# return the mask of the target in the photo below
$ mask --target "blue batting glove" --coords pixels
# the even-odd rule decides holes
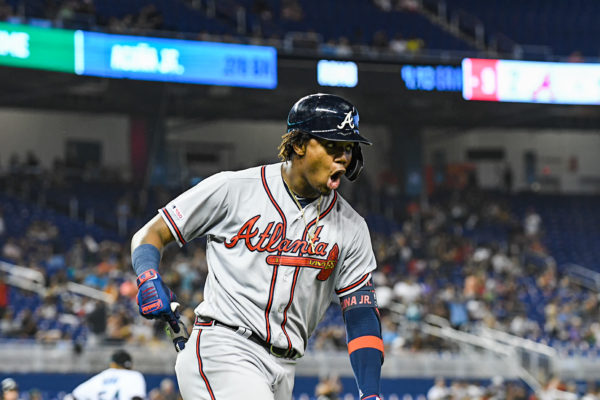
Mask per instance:
[[[176,302],[176,296],[164,283],[156,270],[151,269],[144,272],[138,276],[137,281],[138,290],[137,299],[140,314],[144,317],[150,319],[155,319],[159,318],[163,319],[169,323],[175,332],[179,332],[179,326],[177,322],[179,315],[171,307],[171,302]]]

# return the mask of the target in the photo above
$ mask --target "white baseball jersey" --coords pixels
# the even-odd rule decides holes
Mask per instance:
[[[206,254],[209,271],[204,290],[204,301],[194,310],[197,315],[216,320],[228,325],[248,328],[276,347],[293,349],[303,355],[308,339],[322,318],[330,303],[334,292],[341,296],[357,290],[367,282],[376,264],[366,223],[336,191],[322,197],[320,207],[318,199],[304,207],[304,218],[294,199],[286,189],[281,172],[282,163],[278,163],[234,172],[221,172],[202,181],[173,200],[159,211],[180,246],[198,237],[207,236]],[[309,243],[309,238],[314,232],[314,252]],[[314,223],[320,211],[318,226]]]
[[[109,368],[92,377],[75,388],[72,393],[76,400],[130,400],[134,397],[138,397],[142,399],[146,399],[146,382],[141,372],[125,369]]]

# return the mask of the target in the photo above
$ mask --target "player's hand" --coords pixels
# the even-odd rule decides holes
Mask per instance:
[[[171,303],[176,301],[176,296],[164,283],[156,270],[152,269],[146,271],[138,276],[137,281],[138,288],[137,301],[140,313],[144,318],[153,319],[161,318],[168,322],[175,332],[179,332],[179,326],[177,322],[178,316],[178,312],[171,309]]]

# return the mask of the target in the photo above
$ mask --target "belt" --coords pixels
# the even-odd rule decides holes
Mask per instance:
[[[294,359],[299,358],[300,354],[294,349],[275,347],[247,328],[243,327],[237,327],[229,325],[213,319],[203,320],[197,317],[195,324],[197,326],[220,326],[229,329],[250,340],[264,348],[271,354],[279,358]]]

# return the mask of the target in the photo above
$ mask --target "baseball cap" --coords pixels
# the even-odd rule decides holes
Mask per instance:
[[[18,386],[15,380],[11,378],[6,378],[2,381],[1,386],[2,384],[2,391],[17,390],[18,390]]]
[[[120,349],[121,350],[117,350],[112,354],[111,359],[111,361],[118,365],[127,369],[131,369],[132,367],[132,359],[130,355],[127,351]]]
[[[293,105],[288,115],[287,124],[287,132],[298,130],[322,139],[334,141],[342,141],[359,142],[369,145],[373,144],[359,133],[359,116],[358,111],[354,105],[341,97],[335,95],[320,93],[304,96]]]

